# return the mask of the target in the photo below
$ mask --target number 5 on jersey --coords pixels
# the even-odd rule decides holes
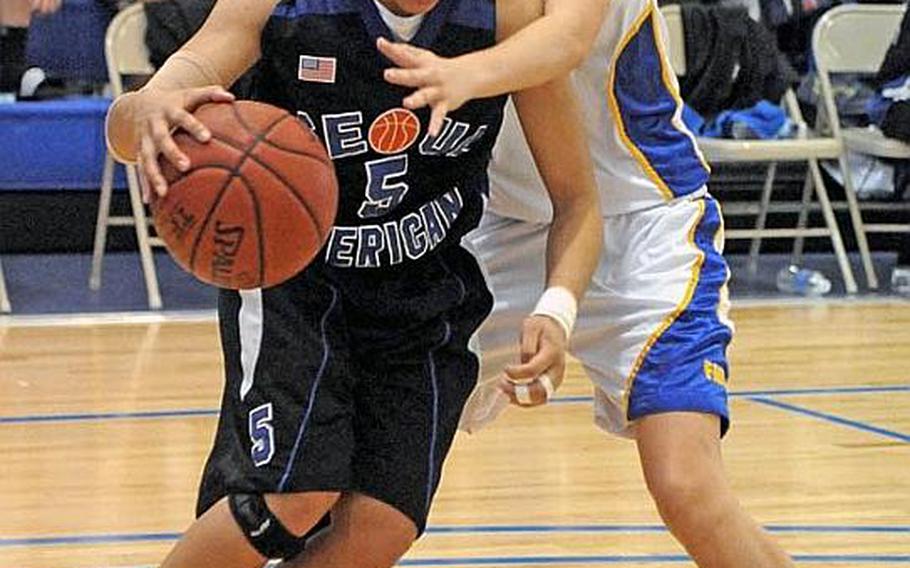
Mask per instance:
[[[367,182],[365,199],[358,212],[359,217],[366,219],[380,217],[395,209],[403,200],[409,189],[408,185],[403,181],[394,181],[408,173],[408,155],[400,155],[371,161],[366,163]]]
[[[256,467],[260,467],[269,463],[273,458],[275,449],[274,438],[274,429],[271,423],[273,419],[273,408],[272,403],[267,403],[252,410],[249,414],[249,433],[251,441],[251,456]]]

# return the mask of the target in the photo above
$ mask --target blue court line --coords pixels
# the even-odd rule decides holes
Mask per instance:
[[[40,537],[8,538],[0,538],[0,548],[19,547],[32,547],[78,545],[135,543],[173,542],[181,537],[183,533],[173,532],[164,532],[160,533],[101,534],[74,535],[68,536]]]
[[[567,525],[555,524],[553,525],[447,525],[431,526],[427,528],[427,534],[498,534],[543,533],[621,533],[625,534],[662,533],[668,532],[664,525],[650,524],[595,524]],[[763,526],[768,531],[774,533],[861,533],[910,534],[910,525],[781,525],[773,524]]]
[[[427,527],[427,535],[522,534],[597,533],[632,534],[655,533],[664,534],[668,530],[662,525],[640,524],[586,524],[580,525],[443,525]],[[38,547],[51,546],[171,542],[177,540],[182,534],[177,532],[154,532],[148,533],[94,534],[38,537],[0,538],[0,548],[19,547]],[[827,533],[878,534],[910,534],[910,525],[765,525],[765,529],[772,533],[805,533],[810,534]]]
[[[800,388],[788,389],[746,390],[729,392],[729,397],[734,398],[745,398],[757,396],[820,396],[838,394],[880,394],[910,392],[910,385],[887,385],[883,386],[861,386],[839,387]],[[549,404],[573,404],[593,401],[593,397],[585,395],[565,396],[554,398]]]
[[[886,386],[847,387],[808,388],[792,389],[752,390],[737,391],[729,393],[731,397],[772,396],[806,396],[840,394],[865,394],[888,393],[910,392],[910,385],[888,385]]]
[[[895,431],[882,428],[858,421],[844,418],[836,415],[818,411],[776,400],[762,397],[746,397],[750,401],[773,407],[795,413],[827,421],[839,425],[848,427],[870,433],[876,434],[901,441],[906,443],[910,443],[910,436]]]
[[[57,423],[120,420],[167,419],[194,417],[217,417],[219,410],[211,408],[153,411],[80,413],[21,415],[19,416],[0,416],[0,424]],[[891,385],[889,386],[813,388],[795,389],[748,390],[731,392],[730,398],[745,398],[775,396],[819,396],[835,394],[878,394],[910,392],[910,385]],[[550,404],[572,404],[592,402],[593,398],[589,395],[557,397]]]
[[[429,558],[421,559],[405,559],[399,562],[399,566],[496,566],[572,564],[616,564],[639,563],[691,563],[691,559],[686,555],[676,554],[641,554],[637,555],[604,555],[534,556]],[[852,564],[858,562],[892,564],[910,564],[910,555],[846,554],[832,555],[818,554],[797,554],[792,557],[798,563],[823,563]]]
[[[180,409],[178,410],[152,411],[120,412],[55,414],[43,414],[12,416],[0,416],[0,424],[54,423],[65,422],[79,422],[136,419],[163,419],[189,417],[218,417],[218,409]]]

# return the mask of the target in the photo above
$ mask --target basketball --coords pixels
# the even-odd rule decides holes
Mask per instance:
[[[392,154],[406,151],[416,140],[420,131],[420,124],[415,114],[409,110],[401,108],[396,108],[383,113],[374,120],[369,131],[369,138],[370,144],[375,151],[382,154]]]
[[[241,101],[229,104],[206,104],[193,113],[210,130],[212,137],[208,143],[200,143],[186,132],[177,132],[173,138],[190,159],[192,169],[182,173],[164,159],[160,163],[169,188],[165,197],[153,200],[152,211],[157,232],[178,264],[204,282],[228,289],[264,288],[280,284],[303,270],[323,246],[332,228],[338,204],[338,187],[333,166],[323,146],[309,128],[284,110],[262,103]]]

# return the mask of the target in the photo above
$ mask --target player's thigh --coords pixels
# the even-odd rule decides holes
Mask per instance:
[[[580,310],[572,351],[582,361],[595,386],[595,411],[598,424],[611,431],[632,435],[633,421],[654,413],[681,411],[707,412],[722,415],[726,424],[726,348],[733,332],[726,318],[726,284],[729,273],[721,255],[722,231],[719,207],[712,198],[690,198],[677,201],[655,209],[606,218],[603,257]]]
[[[360,568],[384,568],[394,565],[408,550],[417,536],[417,530],[410,519],[395,508],[381,501],[369,496],[357,493],[344,495],[332,512],[332,523],[329,538],[343,544],[341,548],[348,557],[348,565]]]
[[[221,291],[219,301],[219,316],[226,375],[225,388],[215,445],[205,469],[200,495],[199,513],[224,496],[233,493],[284,493],[318,491],[341,491],[349,489],[354,442],[350,397],[353,383],[346,366],[347,354],[345,324],[340,292],[325,280],[308,272],[278,287],[244,292]]]

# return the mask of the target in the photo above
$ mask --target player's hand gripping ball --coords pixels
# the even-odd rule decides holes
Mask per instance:
[[[260,103],[242,101],[233,103],[212,103],[201,107],[193,114],[212,132],[211,140],[202,144],[185,132],[176,132],[173,139],[190,160],[191,168],[183,173],[165,160],[161,160],[161,168],[169,187],[165,197],[154,198],[151,205],[157,230],[177,263],[203,281],[223,288],[236,289],[264,288],[280,284],[302,271],[322,248],[332,229],[338,205],[338,186],[332,163],[319,140],[306,125],[282,109]]]

